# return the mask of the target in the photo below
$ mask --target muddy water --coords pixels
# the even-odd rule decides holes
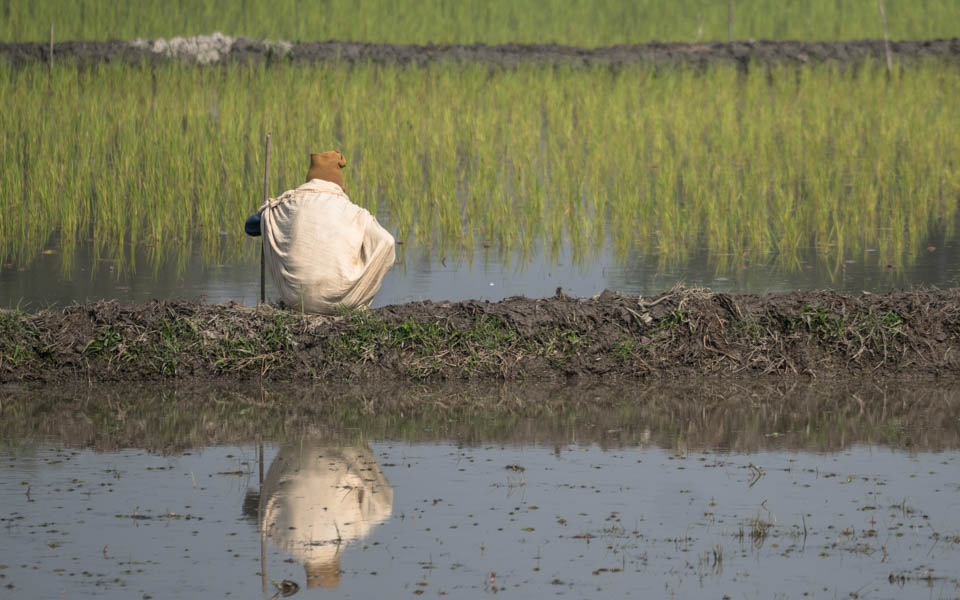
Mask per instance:
[[[465,427],[463,414],[434,419],[397,411],[365,421],[340,416],[339,425],[316,412],[307,427],[268,440],[160,453],[125,448],[99,452],[65,446],[67,424],[61,438],[6,435],[0,456],[0,596],[42,598],[77,597],[270,597],[284,591],[303,597],[507,597],[960,598],[960,424],[956,390],[886,393],[879,403],[863,390],[807,414],[788,395],[779,401],[766,390],[741,388],[701,419],[657,397],[632,417],[617,405],[519,422],[492,411],[484,424]],[[125,435],[124,426],[88,410],[76,425],[100,448]],[[217,426],[206,417],[174,426],[185,437]],[[11,423],[25,410],[16,398],[7,402],[3,419]],[[131,420],[153,422],[124,407]],[[44,410],[61,418],[56,405]],[[619,424],[604,419],[619,414]]]
[[[589,257],[574,259],[569,247],[554,258],[540,254],[524,259],[500,256],[495,250],[479,250],[471,260],[440,259],[412,246],[397,258],[401,262],[388,273],[373,306],[380,306],[422,300],[500,300],[511,296],[548,297],[559,287],[572,296],[589,297],[608,289],[630,294],[655,295],[681,283],[689,287],[706,287],[726,293],[758,293],[831,288],[842,292],[880,291],[913,286],[960,287],[960,240],[936,234],[922,244],[927,248],[901,265],[887,264],[871,251],[839,261],[826,259],[810,249],[793,264],[783,266],[771,259],[757,260],[713,256],[704,250],[682,264],[664,264],[659,256],[632,255],[623,260],[616,259],[609,249],[592,252]],[[144,302],[153,299],[203,299],[210,302],[236,301],[246,305],[256,305],[259,293],[259,265],[256,261],[218,263],[194,251],[182,267],[169,263],[154,270],[144,252],[137,255],[134,273],[120,275],[121,267],[110,260],[94,259],[89,248],[81,248],[73,260],[74,268],[64,275],[56,248],[28,267],[11,263],[0,265],[0,307],[24,306],[32,309],[112,298],[123,302]],[[268,281],[267,298],[277,297]]]
[[[255,597],[275,590],[274,582],[296,581],[302,596],[376,597],[412,595],[474,597],[500,592],[513,596],[622,597],[780,597],[957,597],[960,593],[960,483],[957,452],[908,454],[864,446],[826,455],[777,451],[747,455],[708,450],[678,454],[651,447],[603,451],[595,447],[411,445],[378,441],[343,447],[308,438],[265,448],[266,474],[262,485],[254,446],[208,448],[177,456],[156,456],[133,450],[102,454],[43,446],[4,453],[0,489],[5,543],[0,548],[0,584],[21,597]]]

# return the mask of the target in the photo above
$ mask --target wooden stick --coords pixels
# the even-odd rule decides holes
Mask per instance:
[[[48,66],[52,70],[53,65],[54,39],[54,24],[51,22],[50,29],[49,51]]]
[[[262,592],[266,595],[268,590],[267,581],[265,534],[262,511],[263,503],[262,497],[263,493],[264,465],[264,448],[262,443],[258,443],[258,450],[259,475],[258,496],[259,500],[258,505],[258,521],[257,526],[260,530],[261,535],[260,539],[261,545],[261,570]]]
[[[728,41],[732,42],[733,40],[734,14],[733,0],[728,0]]]
[[[892,62],[892,56],[890,46],[887,22],[883,0],[877,0],[878,6],[882,19],[884,34],[885,48],[888,76],[891,72],[893,67]]]
[[[264,188],[264,202],[269,201],[269,179],[270,157],[270,151],[271,133],[268,132],[266,138],[265,165]],[[261,228],[261,249],[260,272],[260,304],[265,303],[265,279],[264,250],[265,239]]]

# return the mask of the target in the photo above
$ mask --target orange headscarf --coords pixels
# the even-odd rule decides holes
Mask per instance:
[[[345,190],[345,188],[342,170],[346,165],[346,160],[342,153],[336,150],[331,150],[320,154],[314,153],[310,156],[311,162],[306,179],[308,182],[313,179],[321,179],[335,183]]]

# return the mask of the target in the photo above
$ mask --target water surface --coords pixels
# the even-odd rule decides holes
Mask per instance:
[[[272,392],[145,392],[126,399],[116,391],[65,394],[13,391],[0,420],[4,442],[0,451],[0,588],[16,597],[267,597],[296,588],[296,597],[536,597],[957,598],[960,594],[960,394],[948,387],[730,387],[711,386],[570,390],[576,400],[512,409],[510,390],[459,400],[447,390],[406,390],[381,403],[364,393],[303,391],[300,400]],[[251,440],[209,446],[195,441],[234,438]],[[160,452],[122,446],[136,439]],[[519,391],[532,400],[541,398],[530,386]]]
[[[524,259],[512,255],[502,256],[494,249],[480,249],[471,259],[439,259],[423,249],[398,247],[398,264],[388,272],[373,305],[379,306],[423,300],[454,301],[469,299],[497,301],[511,296],[544,297],[553,295],[558,287],[571,296],[590,297],[608,289],[635,295],[657,295],[679,284],[730,293],[762,293],[829,288],[848,293],[879,292],[915,286],[957,287],[960,283],[960,242],[955,238],[932,234],[921,251],[905,264],[889,265],[868,249],[859,255],[827,260],[811,249],[790,264],[781,264],[776,258],[716,257],[703,250],[683,263],[671,263],[656,255],[633,254],[619,261],[607,247],[575,260],[568,247],[555,256],[542,252]],[[0,307],[18,306],[34,309],[107,299],[140,303],[155,299],[180,299],[226,302],[232,300],[252,307],[259,297],[259,262],[249,259],[231,259],[220,263],[194,250],[184,265],[168,264],[152,266],[145,252],[140,253],[132,273],[119,273],[110,260],[95,260],[87,247],[81,247],[68,274],[63,272],[57,251],[41,256],[29,268],[11,264],[0,266]],[[259,255],[259,243],[249,239],[249,256]],[[271,283],[267,280],[267,299],[278,297]]]
[[[267,476],[260,486],[256,447],[210,447],[178,456],[158,456],[132,450],[103,454],[44,446],[5,453],[2,482],[6,542],[0,552],[4,584],[31,597],[252,596],[273,591],[273,581],[298,581],[304,596],[373,597],[414,594],[478,597],[498,591],[525,596],[634,597],[767,597],[777,591],[785,597],[956,597],[960,592],[956,563],[960,558],[960,480],[956,477],[958,453],[906,453],[859,445],[834,455],[776,451],[747,454],[705,450],[683,453],[643,447],[604,451],[594,446],[462,446],[455,444],[398,444],[380,440],[348,447],[308,438],[266,448]]]

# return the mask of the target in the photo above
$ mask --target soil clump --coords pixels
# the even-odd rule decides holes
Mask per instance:
[[[609,381],[660,378],[772,376],[825,379],[866,378],[956,378],[960,370],[960,289],[899,291],[849,296],[826,290],[765,295],[730,295],[680,287],[650,299],[607,292],[585,301],[558,293],[547,299],[510,298],[499,302],[419,302],[327,317],[304,315],[268,306],[253,309],[235,304],[213,305],[183,301],[158,301],[136,305],[102,302],[34,313],[0,310],[0,383],[31,381],[50,383],[171,379],[201,381],[227,378],[339,382],[551,380]]]
[[[702,68],[717,64],[734,64],[746,68],[752,63],[767,65],[783,63],[796,65],[822,63],[856,64],[867,60],[886,61],[884,41],[875,39],[846,41],[798,41],[670,42],[586,48],[553,44],[528,44],[410,45],[331,41],[299,43],[227,37],[216,33],[210,36],[132,41],[67,41],[54,44],[54,60],[70,60],[82,64],[106,62],[153,63],[182,60],[204,64],[231,62],[249,63],[274,62],[315,63],[333,62],[411,65],[424,65],[441,61],[482,64],[507,68],[530,63],[579,66],[608,65],[613,67],[644,63],[660,66],[686,65]],[[904,63],[931,58],[953,61],[960,59],[960,38],[890,42],[893,60]],[[16,65],[48,62],[50,44],[42,42],[0,43],[0,59]]]

